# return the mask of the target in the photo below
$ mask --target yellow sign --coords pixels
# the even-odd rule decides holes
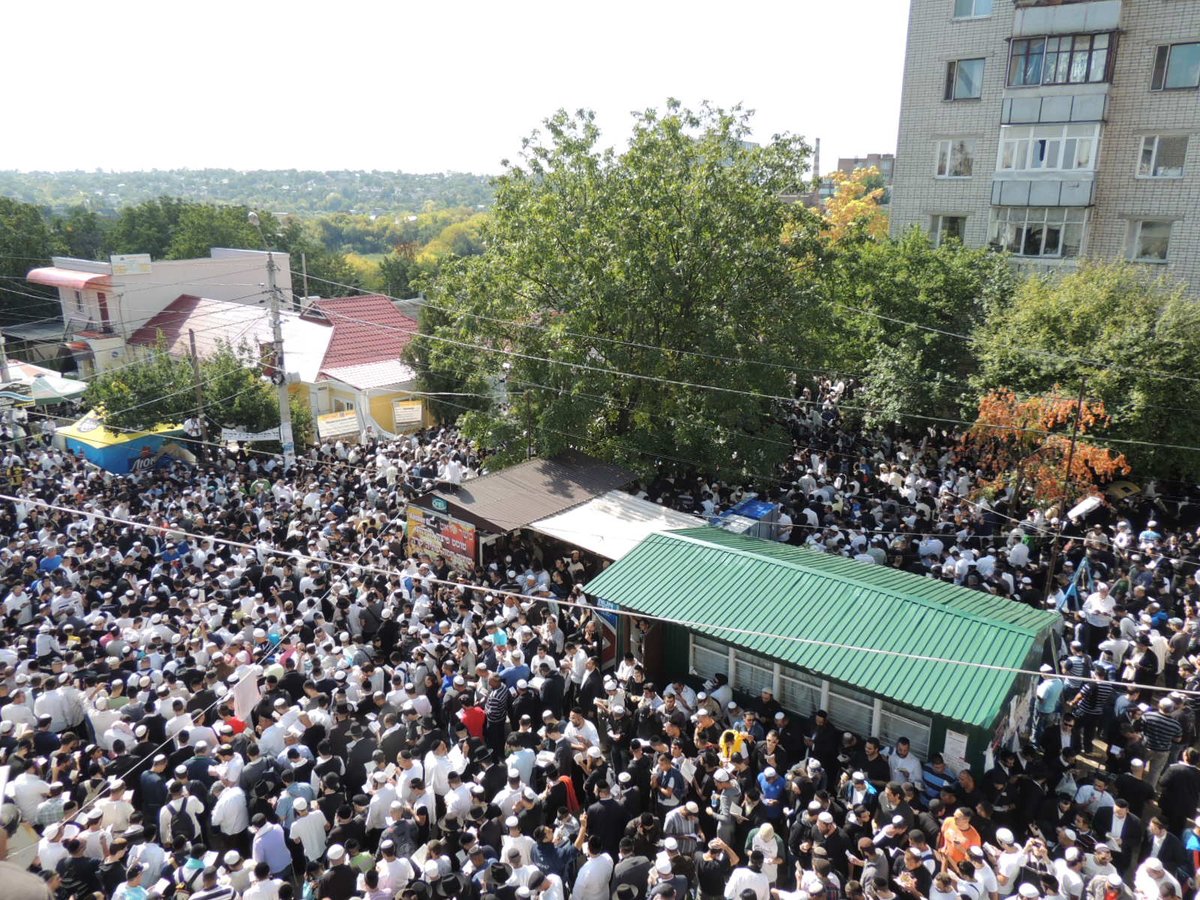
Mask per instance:
[[[423,421],[423,402],[419,400],[393,400],[393,410],[394,428],[398,431],[411,427],[420,427]]]
[[[357,436],[359,432],[359,425],[357,414],[353,409],[318,416],[318,433],[321,438],[341,437],[351,435]]]

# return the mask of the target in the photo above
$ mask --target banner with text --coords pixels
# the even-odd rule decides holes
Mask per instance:
[[[425,553],[433,557],[440,555],[446,558],[452,568],[463,569],[476,558],[477,532],[473,525],[454,519],[448,515],[411,505],[407,507],[406,535],[408,540],[408,551],[410,555]]]

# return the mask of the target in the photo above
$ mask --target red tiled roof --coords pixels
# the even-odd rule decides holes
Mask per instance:
[[[418,322],[399,312],[389,299],[381,295],[359,296],[314,300],[311,307],[333,325],[333,334],[322,365],[322,370],[386,361],[398,360],[418,329]]]

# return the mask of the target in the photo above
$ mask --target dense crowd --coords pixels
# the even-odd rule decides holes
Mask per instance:
[[[844,429],[837,407],[844,385],[814,385],[789,417],[797,452],[777,483],[757,487],[782,505],[774,537],[875,565],[893,565],[1062,613],[1061,646],[1044,665],[1029,738],[999,752],[990,771],[955,770],[938,755],[840,730],[825,712],[793,716],[770,694],[736,696],[723,671],[655,685],[636,647],[605,672],[601,631],[582,591],[597,561],[515,539],[497,545],[487,565],[453,572],[445,559],[409,554],[403,531],[404,501],[434,483],[459,484],[487,465],[477,449],[448,427],[393,441],[314,447],[286,474],[273,455],[209,452],[195,470],[175,462],[119,478],[36,441],[3,449],[0,512],[0,761],[7,766],[0,871],[0,897],[391,900],[649,900],[1000,900],[1171,900],[1193,890],[1200,851],[1200,754],[1196,750],[1196,535],[1157,523],[1187,521],[1179,505],[1104,509],[1077,523],[1054,510],[1015,515],[1020,498],[978,499],[979,474],[951,436],[933,432],[916,442]],[[646,497],[712,515],[745,497],[748,487],[666,476],[644,486]]]

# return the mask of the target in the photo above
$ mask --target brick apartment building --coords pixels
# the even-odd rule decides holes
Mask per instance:
[[[916,225],[929,231],[935,242],[956,236],[969,246],[995,245],[1032,264],[1059,268],[1081,257],[1130,259],[1156,266],[1200,289],[1200,52],[1200,0],[912,0],[891,210],[893,231]]]

